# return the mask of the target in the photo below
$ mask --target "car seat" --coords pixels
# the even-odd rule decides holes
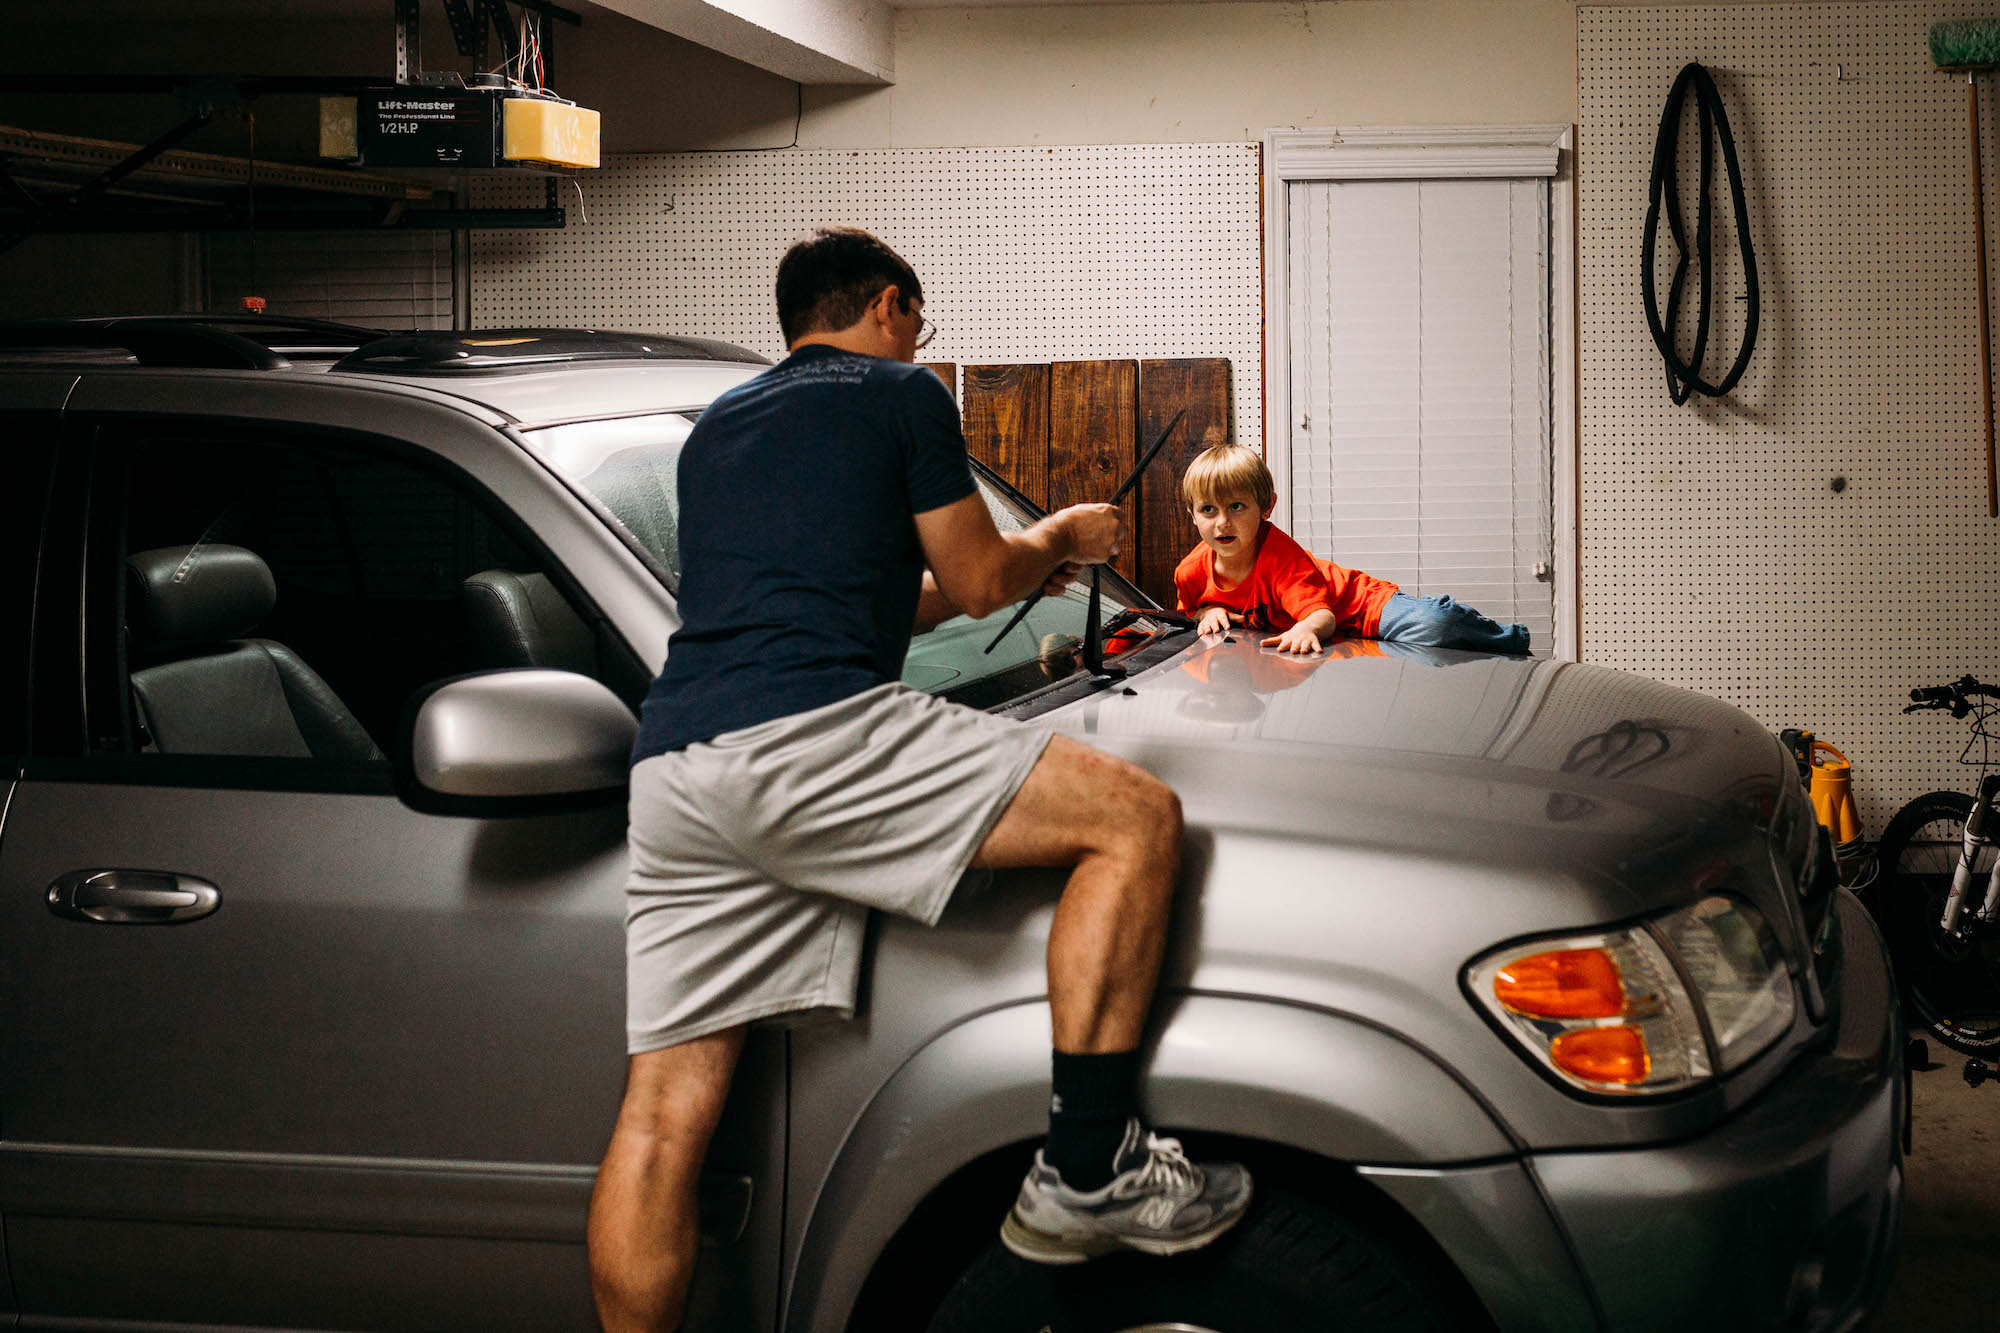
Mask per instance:
[[[546,575],[495,568],[475,573],[463,582],[462,591],[481,663],[490,667],[531,667],[569,671],[599,679],[599,656],[595,636]]]
[[[270,640],[243,638],[276,604],[276,584],[266,562],[247,549],[222,543],[141,551],[128,557],[127,627],[134,668],[129,680],[140,718],[160,753],[380,761],[384,756],[332,689],[286,646]]]

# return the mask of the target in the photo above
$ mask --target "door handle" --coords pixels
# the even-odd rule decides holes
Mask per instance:
[[[168,872],[116,869],[70,871],[50,884],[46,897],[52,913],[70,919],[109,924],[168,924],[195,920],[214,912],[219,905],[219,890],[210,882],[191,876]]]

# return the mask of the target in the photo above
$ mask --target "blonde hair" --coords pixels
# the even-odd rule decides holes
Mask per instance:
[[[1246,494],[1253,496],[1261,509],[1269,511],[1275,504],[1275,486],[1273,477],[1260,454],[1244,445],[1227,444],[1207,448],[1191,462],[1182,480],[1181,489],[1184,503],[1191,510],[1201,503]]]

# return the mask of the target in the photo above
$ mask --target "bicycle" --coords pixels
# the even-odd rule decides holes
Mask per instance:
[[[1949,711],[1955,719],[1972,718],[1971,735],[1957,762],[1982,770],[1975,796],[1955,791],[1933,791],[1909,801],[1890,822],[1879,843],[1878,914],[1911,1012],[1945,1045],[1965,1055],[1990,1057],[2000,1049],[2000,857],[1994,845],[2000,824],[1993,807],[2000,790],[1993,744],[2000,736],[1987,725],[2000,711],[2000,689],[1967,675],[1946,686],[1913,689],[1904,712]],[[1984,878],[1983,894],[1973,887]]]

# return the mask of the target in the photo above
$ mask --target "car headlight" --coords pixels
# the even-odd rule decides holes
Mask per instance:
[[[1491,953],[1469,965],[1466,981],[1474,996],[1526,1052],[1568,1085],[1598,1094],[1647,1095],[1683,1090],[1744,1065],[1786,1030],[1794,1017],[1795,991],[1775,940],[1761,913],[1736,899],[1713,894],[1688,907],[1627,929],[1520,943]]]

